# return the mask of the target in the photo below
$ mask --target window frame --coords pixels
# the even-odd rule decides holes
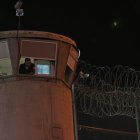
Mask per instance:
[[[54,67],[53,70],[51,64],[50,66],[50,74],[36,74],[36,71],[35,74],[32,76],[43,77],[41,76],[46,77],[55,77],[56,75],[56,73],[57,69],[56,71],[57,62],[58,48],[58,41],[52,40],[35,39],[30,39],[22,38],[20,41],[20,60],[21,58],[25,58],[27,57],[33,59],[35,63],[35,60],[43,60],[50,61],[50,65],[52,61],[54,63]],[[22,55],[22,50],[23,44],[22,46],[23,41],[29,41],[31,44],[31,42],[36,43],[34,42],[39,43],[41,43],[39,42],[46,44],[44,43],[48,44],[46,43],[54,44],[55,49],[54,47],[52,50],[54,49],[56,51],[52,52],[54,51],[51,52],[54,53],[54,58],[44,57],[38,57],[32,56],[34,57],[30,56]],[[20,64],[20,61],[19,62]]]
[[[13,75],[13,65],[12,66],[11,53],[10,53],[9,42],[8,39],[2,39],[0,40],[0,47],[2,42],[6,43],[4,47],[6,48],[6,52],[7,54],[6,55],[7,55],[7,57],[6,56],[4,57],[4,56],[1,57],[0,55],[0,61],[2,61],[2,60],[6,60],[6,59],[9,60],[9,65],[8,65],[9,66],[10,72],[9,74],[7,73],[7,74],[4,74],[5,72],[2,72],[3,74],[0,74],[0,77],[3,77],[3,76],[6,77],[6,76],[10,76]],[[3,46],[2,47],[3,47]],[[2,49],[3,49],[3,48]]]
[[[70,47],[72,48],[70,48],[68,57],[65,71],[65,81],[70,85],[71,85],[74,78],[74,74],[76,69],[76,66],[78,61],[78,57],[79,55],[75,48],[72,46]]]

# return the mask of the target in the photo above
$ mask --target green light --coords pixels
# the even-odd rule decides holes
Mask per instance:
[[[113,23],[114,28],[115,27],[119,24],[115,21]]]
[[[119,17],[111,19],[109,23],[111,24],[109,24],[110,28],[111,28],[116,31],[121,29],[122,27],[122,25],[123,21],[121,17]]]
[[[112,26],[113,28],[117,28],[119,25],[119,21],[118,20],[114,20],[113,22],[112,20]]]

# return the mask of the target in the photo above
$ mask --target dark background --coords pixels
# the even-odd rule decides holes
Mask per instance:
[[[136,70],[140,70],[140,55],[139,51],[140,43],[140,7],[139,0],[114,0],[110,1],[106,0],[82,1],[64,1],[32,0],[23,0],[23,5],[24,15],[21,19],[20,25],[20,29],[26,30],[37,30],[58,33],[69,37],[76,42],[78,47],[81,51],[81,55],[80,60],[84,60],[88,63],[98,66],[103,66],[126,65],[136,69]],[[119,117],[109,117],[102,119],[84,114],[78,113],[78,124],[90,125],[98,127],[102,127],[112,129],[121,130],[136,131],[135,120],[125,116]],[[0,2],[0,31],[13,30],[18,29],[18,16],[16,18],[14,6],[17,0],[4,0]],[[89,140],[93,139],[98,140],[113,140],[120,139],[134,140],[136,137],[127,136],[127,138],[119,134],[114,136],[112,133],[98,132],[94,130],[80,129],[78,131],[80,140]]]
[[[124,65],[128,65],[135,68],[140,69],[139,62],[139,51],[140,41],[139,37],[140,31],[140,7],[139,0],[110,0],[105,1],[101,0],[87,1],[65,1],[31,0],[23,0],[23,5],[24,15],[21,19],[21,29],[40,30],[51,32],[58,33],[65,35],[73,39],[77,44],[81,51],[81,57],[80,59],[84,60],[88,63],[101,66],[108,65],[114,65],[119,64]],[[15,16],[15,11],[14,6],[17,0],[3,0],[0,4],[0,30],[9,30],[16,29],[18,25],[18,17]],[[117,23],[117,26],[113,26],[113,24]]]

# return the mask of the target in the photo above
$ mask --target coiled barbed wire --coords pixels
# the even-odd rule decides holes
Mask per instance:
[[[75,82],[75,87],[76,99],[78,103],[77,108],[78,106],[78,111],[88,114],[93,115],[100,117],[108,116],[123,115],[129,116],[135,119],[137,111],[139,111],[140,107],[140,71],[137,71],[127,66],[118,65],[111,67],[107,66],[101,67],[94,66],[86,63],[87,62],[81,61],[80,61],[77,68],[77,76]],[[89,76],[85,77],[81,77],[80,72],[81,71],[85,74],[89,73]]]

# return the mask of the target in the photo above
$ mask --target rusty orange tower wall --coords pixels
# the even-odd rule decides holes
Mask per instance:
[[[67,37],[57,34],[47,32],[37,31],[6,31],[0,32],[0,140],[74,140],[74,124],[72,104],[72,92],[71,87],[77,63],[78,59],[78,52],[76,47],[76,43],[71,39]],[[35,65],[35,74],[19,74],[19,67],[26,57],[30,58]]]

